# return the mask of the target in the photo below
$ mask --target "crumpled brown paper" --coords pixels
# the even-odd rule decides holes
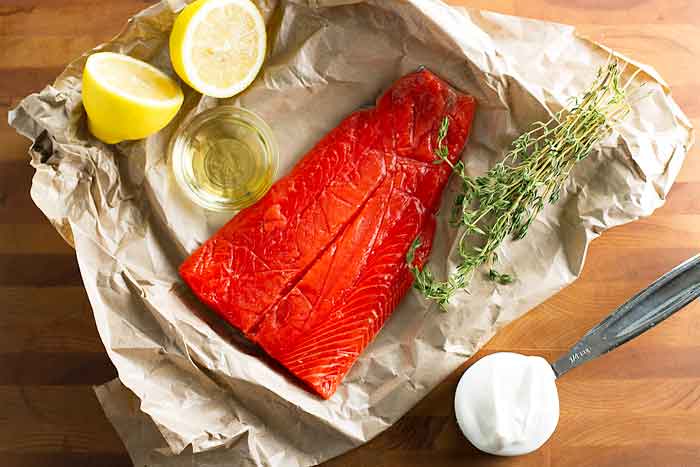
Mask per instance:
[[[190,203],[173,183],[164,149],[174,129],[187,117],[220,102],[189,92],[182,113],[169,127],[147,140],[106,146],[88,135],[79,94],[84,56],[72,63],[53,85],[23,100],[10,115],[11,125],[34,142],[30,152],[36,172],[31,192],[34,201],[75,249],[102,340],[120,378],[95,390],[137,466],[204,466],[245,465],[304,466],[316,464],[359,445],[386,429],[506,324],[574,280],[581,270],[589,243],[604,230],[650,214],[663,203],[692,141],[692,126],[673,101],[665,84],[652,69],[643,65],[644,99],[635,99],[633,116],[576,168],[558,205],[547,207],[524,240],[507,244],[498,252],[506,271],[517,278],[510,287],[479,280],[452,301],[449,313],[439,313],[414,292],[410,292],[328,402],[311,395],[266,360],[259,351],[197,302],[177,278],[176,266],[230,217],[206,212]],[[461,90],[473,94],[480,103],[470,142],[464,153],[469,172],[479,175],[501,158],[512,140],[532,122],[546,117],[588,86],[609,51],[576,36],[572,27],[447,6],[437,0],[269,2],[260,3],[269,26],[270,55],[256,83],[233,101],[260,114],[272,127],[281,147],[280,176],[345,115],[370,102],[397,78],[423,64]],[[97,49],[129,53],[171,73],[166,40],[175,14],[184,2],[164,1],[136,15],[118,37]],[[442,215],[430,264],[436,272],[451,267],[455,235]],[[455,182],[444,196],[443,214],[454,196]],[[639,65],[629,64],[628,75]]]

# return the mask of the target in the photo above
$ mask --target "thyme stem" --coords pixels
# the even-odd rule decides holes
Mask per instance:
[[[557,202],[564,184],[577,162],[586,158],[595,144],[610,134],[614,126],[626,117],[630,110],[626,92],[635,75],[622,87],[621,82],[622,70],[615,59],[600,69],[592,86],[579,98],[574,100],[569,108],[558,111],[549,121],[533,123],[533,128],[516,139],[503,161],[497,164],[483,176],[473,178],[466,175],[463,162],[452,163],[443,141],[447,134],[449,121],[446,117],[440,126],[435,153],[437,163],[447,163],[462,181],[462,190],[453,203],[451,224],[461,229],[458,239],[459,264],[445,281],[437,280],[429,268],[420,269],[413,264],[416,250],[420,244],[420,237],[415,240],[406,257],[409,266],[414,277],[414,287],[427,298],[437,302],[444,311],[450,299],[458,290],[466,288],[482,265],[492,265],[487,277],[502,284],[511,283],[513,278],[495,271],[492,266],[497,260],[496,249],[509,236],[516,240],[522,239],[537,216],[547,204]]]

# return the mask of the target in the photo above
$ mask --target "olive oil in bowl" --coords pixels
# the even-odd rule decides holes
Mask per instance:
[[[271,130],[262,118],[250,111],[227,104],[199,114],[178,130],[171,141],[169,153],[172,169],[177,183],[192,200],[204,208],[217,211],[240,210],[255,203],[268,191],[275,175],[278,163],[278,149]]]

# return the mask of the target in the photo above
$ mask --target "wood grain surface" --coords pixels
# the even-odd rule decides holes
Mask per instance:
[[[28,165],[27,142],[4,124],[0,125],[0,466],[75,467],[119,467],[132,465],[121,442],[103,414],[91,388],[116,376],[99,339],[71,248],[64,243],[30,199],[29,191],[33,169]],[[453,393],[464,367],[451,376],[396,425],[365,446],[329,462],[327,467],[394,466],[488,466],[518,467],[567,466],[700,466],[700,303],[695,303],[642,337],[607,356],[572,372],[559,382],[561,417],[558,429],[548,444],[534,454],[518,458],[497,458],[479,454],[459,433],[453,414]],[[594,242],[581,279],[498,334],[479,355],[506,350],[555,358],[611,310],[659,275],[700,249],[700,150],[692,150],[665,205],[650,218],[610,231]],[[505,13],[574,24],[583,35],[600,41],[640,61],[652,64],[671,85],[675,98],[698,128],[700,121],[700,0],[457,0],[462,4]],[[0,103],[3,115],[22,97],[49,84],[68,61],[117,33],[129,16],[154,2],[145,0],[0,0]]]

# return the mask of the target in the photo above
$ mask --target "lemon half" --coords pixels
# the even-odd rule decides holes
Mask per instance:
[[[89,129],[98,138],[108,144],[112,144],[126,140],[142,139],[158,131],[167,125],[177,113],[183,103],[183,93],[176,81],[161,71],[147,63],[126,55],[106,52],[91,55],[87,60],[83,74],[83,104],[87,112]]]
[[[226,98],[238,94],[250,85],[255,78],[263,64],[266,50],[266,33],[264,20],[256,6],[250,0],[197,0],[185,8],[176,19],[170,38],[170,53],[174,68],[180,77],[194,89],[205,95],[220,98]]]

